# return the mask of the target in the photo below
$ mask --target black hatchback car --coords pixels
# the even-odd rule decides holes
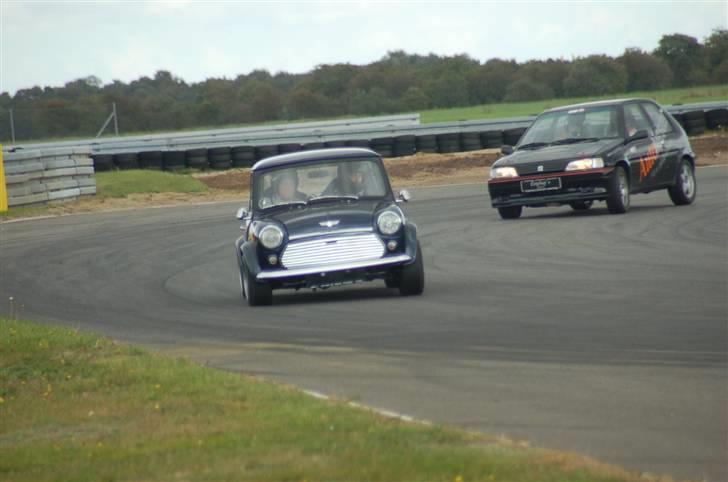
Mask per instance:
[[[595,201],[606,201],[609,212],[615,214],[627,212],[630,206],[630,195],[666,189],[673,203],[679,205],[691,204],[696,197],[695,156],[686,134],[674,118],[655,102],[644,99],[628,99],[586,103],[552,109],[539,115],[514,147],[504,146],[501,151],[506,155],[495,162],[491,168],[488,187],[492,205],[504,220],[521,217],[523,207],[538,207],[569,204],[575,210],[589,209]]]
[[[271,304],[273,289],[324,288],[363,281],[383,279],[389,288],[398,288],[402,295],[419,295],[424,290],[424,273],[422,253],[417,236],[417,227],[407,220],[398,203],[409,200],[409,193],[402,191],[394,197],[381,157],[371,150],[356,148],[316,150],[270,157],[255,164],[251,170],[251,195],[248,209],[241,208],[236,216],[243,221],[244,235],[235,242],[242,295],[251,306]]]

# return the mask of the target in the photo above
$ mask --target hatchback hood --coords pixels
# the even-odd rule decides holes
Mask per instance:
[[[373,215],[391,202],[376,200],[358,200],[356,201],[329,201],[304,207],[300,206],[295,206],[285,210],[279,210],[258,219],[263,220],[273,220],[284,225],[289,237],[304,237],[308,235],[331,233],[344,229],[363,228],[373,228],[374,224]]]
[[[543,172],[556,172],[564,170],[569,161],[577,159],[592,157],[603,157],[622,143],[622,139],[604,139],[599,141],[560,145],[531,149],[518,150],[511,154],[498,160],[493,167],[514,166],[519,175],[537,174]],[[543,166],[540,171],[539,166]]]

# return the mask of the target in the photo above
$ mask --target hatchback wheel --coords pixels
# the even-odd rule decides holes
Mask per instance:
[[[499,215],[503,219],[516,219],[520,217],[522,213],[523,206],[511,206],[509,207],[504,207],[498,208]]]
[[[695,177],[694,169],[691,163],[684,158],[681,162],[676,178],[676,183],[672,186],[668,188],[668,193],[672,201],[676,205],[687,205],[692,203],[696,197],[697,185]]]
[[[609,212],[613,214],[620,214],[625,213],[629,210],[630,204],[630,190],[629,181],[626,170],[621,166],[617,166],[613,172],[612,176],[609,182],[607,205]]]

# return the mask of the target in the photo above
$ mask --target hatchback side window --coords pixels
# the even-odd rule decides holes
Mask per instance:
[[[672,131],[673,127],[663,111],[654,104],[650,103],[641,103],[650,118],[655,128],[656,135],[666,134]]]
[[[652,128],[645,114],[638,104],[634,104],[627,104],[624,108],[625,124],[626,136],[630,137],[640,130],[645,130],[652,135]]]

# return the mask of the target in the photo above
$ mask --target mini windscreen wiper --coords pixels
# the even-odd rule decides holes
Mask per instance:
[[[299,201],[295,200],[297,201],[291,201],[277,204],[273,204],[266,206],[264,206],[260,209],[265,210],[270,210],[278,208],[287,208],[297,206],[306,206],[307,202],[303,201]]]
[[[542,147],[547,146],[550,144],[546,142],[532,142],[519,146],[518,149],[525,149]]]
[[[585,137],[583,138],[567,138],[558,140],[551,143],[551,145],[556,145],[569,144],[585,142],[595,142],[601,139],[597,137]]]
[[[319,202],[324,202],[338,200],[358,200],[360,197],[353,195],[325,195],[313,197],[309,199],[308,204],[313,204]]]

